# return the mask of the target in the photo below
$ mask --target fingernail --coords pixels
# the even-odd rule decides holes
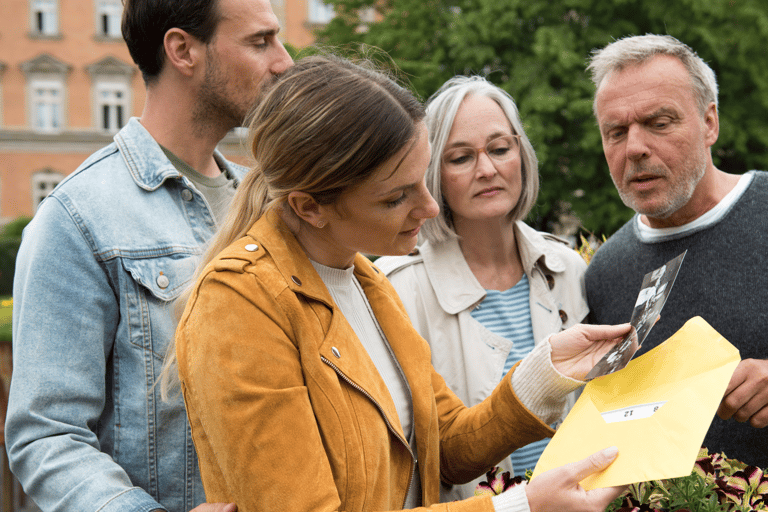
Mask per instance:
[[[615,458],[618,453],[618,447],[614,446],[612,446],[603,450],[602,453],[603,456],[609,459]]]

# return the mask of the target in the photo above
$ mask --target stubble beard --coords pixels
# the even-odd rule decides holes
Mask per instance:
[[[245,108],[237,104],[227,91],[227,79],[221,71],[213,52],[208,51],[207,64],[204,80],[199,90],[198,99],[193,116],[195,130],[201,133],[214,129],[225,132],[237,127],[242,126],[247,112]]]
[[[631,208],[638,213],[654,219],[667,219],[690,201],[698,184],[706,172],[706,160],[700,152],[690,158],[684,167],[683,175],[678,179],[674,181],[670,179],[674,173],[665,168],[658,166],[653,167],[641,162],[633,167],[629,173],[625,174],[624,181],[625,185],[620,187],[614,182],[621,198],[625,205]],[[671,185],[665,190],[666,196],[662,202],[654,205],[645,206],[642,198],[631,192],[629,184],[632,178],[643,173],[648,173],[655,176],[661,176],[668,180]]]

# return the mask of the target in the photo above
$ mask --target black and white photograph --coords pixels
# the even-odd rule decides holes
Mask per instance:
[[[633,328],[629,334],[615,348],[608,352],[588,374],[585,380],[591,380],[600,376],[609,374],[624,368],[634,355],[659,317],[662,309],[671,290],[687,250],[662,266],[645,275],[632,315],[630,322]]]

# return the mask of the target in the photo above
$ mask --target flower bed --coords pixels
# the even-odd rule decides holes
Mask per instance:
[[[761,469],[755,466],[749,466],[734,459],[727,459],[724,454],[709,454],[706,448],[702,448],[690,476],[664,480],[657,480],[633,484],[605,510],[612,512],[647,512],[660,511],[717,512],[768,511],[768,475]],[[486,480],[477,485],[475,495],[496,495],[530,478],[530,471],[524,477],[511,477],[508,472],[500,472],[500,468],[494,468],[486,474]]]

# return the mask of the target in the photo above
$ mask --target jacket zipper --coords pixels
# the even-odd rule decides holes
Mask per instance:
[[[321,360],[335,371],[342,379],[369,399],[376,406],[384,420],[388,428],[403,444],[407,449],[412,458],[412,462],[409,473],[408,485],[402,507],[404,507],[412,485],[414,471],[417,463],[417,459],[411,450],[409,443],[407,442],[395,431],[379,403],[364,389],[358,385],[349,378],[335,365],[328,359],[321,355]]]

